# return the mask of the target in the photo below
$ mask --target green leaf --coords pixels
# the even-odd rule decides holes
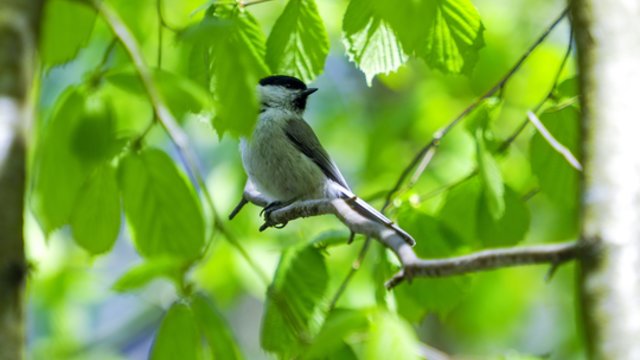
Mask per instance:
[[[153,78],[160,91],[163,99],[174,116],[179,120],[183,120],[188,113],[192,113],[197,114],[203,112],[211,112],[213,108],[213,99],[206,89],[201,86],[190,79],[161,69],[155,69],[153,73]],[[109,72],[104,78],[114,85],[133,94],[147,99],[146,92],[136,72],[131,70]]]
[[[116,292],[126,292],[138,289],[159,278],[166,278],[174,281],[178,280],[188,265],[184,260],[171,257],[159,257],[157,258],[149,259],[131,268],[116,281],[112,287]]]
[[[215,7],[215,12],[205,18],[202,22],[187,29],[183,35],[184,39],[192,43],[193,67],[207,72],[206,76],[212,76],[216,115],[213,122],[214,127],[220,136],[227,131],[235,135],[250,135],[256,122],[259,106],[256,91],[257,84],[260,79],[268,74],[268,69],[264,61],[265,55],[265,40],[258,24],[250,14],[242,9],[230,10],[224,7]],[[201,74],[192,74],[202,83]]]
[[[71,218],[71,227],[74,239],[76,243],[92,254],[100,254],[109,251],[117,239],[120,227],[120,203],[115,170],[111,165],[105,164],[99,168],[89,177],[79,193]]]
[[[49,67],[66,63],[74,58],[82,47],[85,46],[89,39],[96,19],[96,14],[89,5],[83,3],[78,1],[66,0],[52,0],[45,3],[44,13],[43,17],[44,21],[41,30],[40,53],[40,57],[45,65]]]
[[[150,360],[200,359],[201,355],[198,350],[201,348],[200,337],[195,317],[191,309],[186,304],[180,303],[174,303],[165,316],[161,324],[153,344],[150,355]]]
[[[295,357],[299,353],[303,346],[309,343],[317,333],[321,325],[322,313],[320,306],[326,290],[328,279],[327,268],[321,251],[311,246],[307,246],[301,249],[297,248],[285,250],[281,258],[273,282],[268,290],[261,332],[261,342],[263,349],[277,353],[285,358]]]
[[[577,208],[579,195],[579,172],[569,165],[564,157],[551,147],[548,143],[537,131],[530,141],[530,157],[532,173],[538,178],[540,189],[555,204],[568,209]],[[569,106],[561,110],[552,112],[544,112],[539,119],[555,139],[565,146],[576,156],[580,159],[579,136],[579,113],[575,107]]]
[[[505,210],[504,189],[504,185],[501,173],[497,163],[492,154],[487,150],[482,129],[477,129],[475,134],[476,144],[476,154],[480,177],[484,185],[484,192],[485,199],[489,212],[495,221],[504,215]]]
[[[364,333],[369,329],[369,311],[346,309],[334,309],[328,316],[320,331],[309,348],[304,353],[304,359],[332,358],[336,358],[335,353],[340,351],[345,346],[344,342],[350,335]]]
[[[458,277],[427,279],[428,278],[415,279],[413,283],[400,286],[395,289],[396,297],[398,304],[398,312],[409,321],[418,322],[431,311],[440,315],[445,315],[461,302],[467,293],[470,285],[470,278],[465,276]],[[456,250],[463,245],[463,241],[450,229],[435,218],[415,209],[409,209],[401,212],[399,217],[404,229],[418,238],[428,239],[428,241],[419,241],[413,249],[420,258],[430,259],[450,257],[456,255]]]
[[[529,228],[530,220],[530,215],[528,207],[517,193],[507,186],[504,193],[505,210],[502,217],[496,219],[489,213],[487,201],[487,195],[482,196],[477,208],[478,214],[477,230],[479,238],[486,247],[505,246],[512,246],[523,240]],[[484,191],[487,191],[485,187]]]
[[[192,308],[201,330],[204,334],[208,342],[211,349],[211,354],[213,359],[226,359],[230,360],[239,359],[244,359],[231,332],[225,320],[215,306],[210,298],[203,294],[196,294],[192,300]]]
[[[482,195],[482,185],[478,178],[472,178],[449,191],[444,204],[440,210],[438,217],[442,224],[456,233],[460,238],[464,239],[464,243],[476,247],[479,243],[477,236],[477,228],[478,204]]]
[[[283,12],[279,17],[273,27],[267,41],[267,47],[266,60],[273,73],[288,74],[295,76],[306,82],[310,82],[323,71],[325,60],[329,52],[329,42],[327,33],[314,0],[289,0]]]
[[[148,149],[138,154],[131,153],[121,160],[119,171],[119,182],[123,197],[125,213],[134,243],[142,256],[149,257],[164,255],[192,259],[200,255],[204,244],[204,222],[200,207],[194,194],[185,180],[178,171],[173,161],[163,151]]]
[[[366,345],[364,358],[370,360],[407,359],[420,359],[418,349],[418,341],[415,333],[409,324],[394,314],[381,311],[371,320],[371,328]]]
[[[80,122],[84,109],[85,95],[76,89],[71,89],[61,96],[50,121],[46,125],[42,134],[42,138],[38,140],[34,165],[34,185],[33,204],[35,213],[45,233],[49,233],[69,222],[78,195],[89,172],[79,159],[75,156],[71,145],[75,130]]]
[[[483,34],[484,28],[477,10],[469,0],[441,0],[436,2],[434,16],[429,25],[426,40],[422,47],[416,49],[417,54],[424,59],[432,67],[447,73],[469,73],[476,62],[479,49],[484,46]]]
[[[378,74],[387,74],[395,71],[408,60],[407,56],[395,33],[386,20],[381,17],[375,10],[374,5],[370,0],[351,0],[348,7],[343,20],[343,39],[349,60],[355,63],[357,67],[363,71],[368,85],[371,85],[373,77]]]

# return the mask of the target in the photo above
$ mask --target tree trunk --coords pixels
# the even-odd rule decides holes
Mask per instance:
[[[0,0],[0,359],[20,359],[24,357],[24,337],[23,286],[27,268],[24,252],[23,231],[23,220],[26,171],[26,151],[24,137],[30,115],[27,99],[32,78],[37,30],[42,4],[39,0]]]
[[[582,236],[593,251],[587,254],[581,264],[581,282],[583,315],[586,333],[586,344],[592,359],[640,359],[640,119],[638,109],[640,102],[640,2],[633,0],[575,0],[573,4],[576,34],[578,46],[583,112],[583,125],[585,177],[584,186]]]

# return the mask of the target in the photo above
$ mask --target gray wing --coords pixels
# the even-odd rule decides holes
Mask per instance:
[[[297,149],[311,159],[321,170],[327,177],[343,187],[340,191],[341,195],[352,208],[366,217],[376,220],[394,230],[411,246],[415,245],[415,241],[410,235],[395,224],[385,216],[363,200],[352,193],[344,178],[321,144],[310,126],[303,119],[289,119],[285,125],[284,130],[287,137]]]
[[[310,126],[303,119],[289,119],[285,125],[284,130],[287,137],[296,148],[312,160],[321,170],[327,177],[347,189],[350,189],[346,181],[335,164],[331,159]]]

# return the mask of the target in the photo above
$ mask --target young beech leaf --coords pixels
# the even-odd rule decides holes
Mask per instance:
[[[417,55],[424,59],[430,66],[446,73],[469,73],[476,63],[479,49],[484,46],[483,34],[484,28],[477,10],[470,0],[440,0],[434,2],[435,10],[427,28],[426,40],[416,48]]]
[[[504,190],[504,184],[500,170],[496,161],[491,153],[486,148],[483,130],[477,129],[475,134],[476,144],[476,155],[480,176],[485,188],[484,193],[487,206],[489,212],[494,219],[500,219],[504,214],[505,209]]]
[[[120,228],[120,202],[115,169],[109,164],[104,164],[88,177],[80,191],[71,217],[71,226],[73,237],[76,243],[92,254],[99,254],[107,252],[111,249],[117,238]]]
[[[50,67],[63,64],[73,59],[81,48],[87,43],[92,32],[96,17],[96,13],[89,4],[71,0],[51,0],[44,3],[43,25],[41,30],[40,53],[40,58],[45,66]]]
[[[407,56],[395,33],[386,20],[377,13],[373,3],[369,0],[351,0],[344,16],[343,23],[343,39],[349,60],[353,62],[364,72],[368,86],[370,86],[375,75],[380,74],[387,74],[396,70],[408,60]]]
[[[415,333],[409,324],[395,314],[390,313],[380,310],[374,317],[371,322],[371,327],[365,348],[365,359],[374,360],[403,359],[407,360],[412,359],[420,359],[418,348],[419,343]]]
[[[211,350],[212,359],[222,359],[235,360],[244,359],[228,325],[220,312],[215,306],[212,300],[204,294],[196,294],[192,300],[192,307],[199,326],[207,341]]]
[[[261,344],[265,350],[277,353],[284,358],[293,358],[300,354],[303,347],[310,342],[317,333],[321,324],[322,314],[320,307],[326,290],[328,279],[328,274],[322,251],[312,246],[300,248],[287,249],[281,257],[273,282],[269,288],[266,301],[261,333]]]
[[[123,198],[125,213],[134,243],[140,254],[146,257],[152,257],[164,255],[192,259],[200,255],[204,242],[204,220],[197,199],[184,178],[180,174],[171,158],[160,150],[147,149],[139,153],[130,153],[121,160],[119,170],[119,183]]]
[[[266,60],[273,73],[288,74],[295,76],[306,82],[311,81],[322,72],[325,60],[329,51],[329,42],[327,33],[314,0],[289,0],[283,12],[275,23],[267,41],[267,47]]]
[[[90,198],[99,195],[100,187],[110,185],[106,183],[86,183],[90,175],[99,167],[106,166],[121,149],[124,143],[116,138],[114,129],[111,108],[104,98],[87,96],[86,92],[78,88],[71,88],[60,97],[50,120],[43,126],[42,137],[38,139],[34,162],[34,180],[33,203],[35,213],[45,232],[48,233],[70,222],[72,214],[84,211],[93,210]],[[117,202],[106,188],[104,197],[99,200],[109,202],[109,209],[100,209],[113,214]],[[105,247],[106,243],[92,249],[86,248],[92,252]],[[79,193],[89,190],[82,199],[78,200]],[[117,232],[112,226],[118,226],[112,222],[110,234]],[[75,210],[75,206],[81,206],[83,210]],[[82,241],[86,244],[86,232]],[[76,222],[76,231],[80,224]]]
[[[317,336],[313,340],[311,345],[304,353],[303,359],[313,359],[336,358],[335,353],[340,351],[345,346],[344,341],[352,335],[360,336],[364,334],[368,331],[370,323],[370,312],[366,310],[343,309],[337,308],[330,312],[326,320]]]
[[[130,268],[116,281],[112,287],[116,292],[125,292],[138,289],[159,278],[164,278],[177,281],[187,267],[187,263],[182,259],[166,256],[168,257],[159,257],[146,260],[140,264]]]
[[[200,351],[201,345],[201,341],[195,317],[192,310],[188,305],[181,303],[174,303],[166,314],[156,335],[149,358],[152,360],[161,360],[190,359],[197,360],[202,358]]]
[[[215,129],[221,136],[226,130],[237,136],[250,134],[257,119],[259,106],[255,89],[260,78],[266,76],[269,72],[264,60],[265,56],[265,40],[258,24],[249,13],[241,9],[232,10],[221,6],[209,12],[201,22],[184,31],[183,38],[192,44],[192,67],[207,74],[190,74],[203,84],[203,77],[210,77],[216,113],[213,123]]]
[[[515,191],[507,186],[504,189],[504,200],[505,208],[502,216],[498,218],[494,218],[487,210],[489,205],[487,203],[489,197],[486,194],[480,197],[477,209],[477,234],[482,243],[486,247],[509,246],[514,245],[523,240],[529,228],[530,220],[530,214],[527,205]],[[483,191],[487,191],[486,186]]]

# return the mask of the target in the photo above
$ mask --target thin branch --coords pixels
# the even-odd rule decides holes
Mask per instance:
[[[196,157],[189,145],[187,136],[180,127],[161,97],[158,89],[152,78],[151,73],[133,36],[114,10],[105,1],[93,0],[92,5],[99,12],[113,32],[122,44],[129,55],[136,69],[151,103],[155,115],[175,146],[189,174],[190,178],[194,179],[203,195],[208,206],[211,210],[215,229],[224,234],[226,238],[239,252],[261,279],[268,283],[268,278],[260,268],[251,258],[239,242],[226,228],[216,209],[203,177],[197,165]]]
[[[369,237],[367,237],[356,259],[352,264],[347,275],[338,288],[331,301],[328,309],[329,311],[333,310],[336,306],[339,299],[346,289],[350,281],[355,274],[360,268],[368,251],[371,242]]]
[[[419,259],[404,265],[404,269],[386,283],[387,288],[393,288],[405,280],[409,280],[414,277],[427,277],[432,278],[452,276],[491,270],[508,267],[538,264],[549,264],[554,268],[561,264],[579,257],[584,245],[579,241],[564,243],[523,247],[486,250],[463,256],[445,259],[427,260]]]
[[[419,258],[410,246],[396,232],[382,224],[363,216],[353,209],[342,199],[315,199],[297,202],[272,212],[267,220],[268,224],[286,223],[295,219],[328,214],[333,214],[354,232],[362,234],[375,239],[394,252],[402,265],[402,269],[387,282],[386,286],[391,289],[405,280],[410,280],[415,277],[443,277],[496,269],[504,267],[546,263],[555,267],[563,263],[579,257],[584,242],[573,242],[561,244],[532,246],[528,247],[485,250],[464,256],[446,259],[428,260]],[[258,192],[245,192],[245,199],[259,206],[264,206],[268,201]],[[331,304],[335,306],[335,297]]]
[[[259,4],[268,2],[274,0],[254,0],[252,1],[244,1],[239,2],[239,5],[246,8],[247,7]]]
[[[389,203],[393,197],[400,189],[414,168],[419,165],[411,177],[411,183],[407,186],[411,188],[419,178],[425,170],[430,160],[433,156],[442,138],[458,124],[463,119],[476,108],[480,105],[483,100],[490,97],[503,88],[510,78],[516,73],[531,54],[548,36],[551,32],[564,18],[568,13],[569,9],[567,7],[558,17],[529,48],[520,58],[512,68],[505,74],[501,80],[466,108],[456,117],[446,125],[435,133],[431,141],[422,148],[403,171],[393,187],[387,195],[386,202]]]
[[[566,160],[571,166],[580,171],[582,171],[582,166],[577,159],[571,152],[571,151],[553,137],[553,135],[549,132],[536,115],[536,114],[528,110],[527,115],[529,120],[536,128],[541,135],[547,142],[550,146],[566,159]]]

